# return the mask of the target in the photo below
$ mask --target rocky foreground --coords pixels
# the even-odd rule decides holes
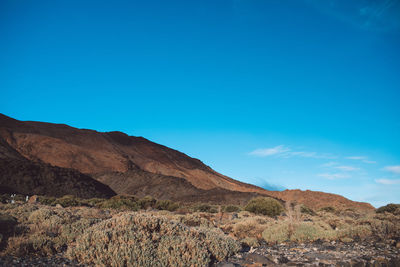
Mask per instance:
[[[359,267],[368,266],[400,266],[400,243],[393,240],[382,242],[369,241],[345,243],[332,241],[330,242],[317,241],[309,244],[282,244],[271,246],[264,245],[257,248],[249,248],[233,256],[227,260],[216,264],[217,267],[250,266],[339,266],[350,267],[355,266]]]
[[[330,242],[317,241],[309,244],[281,244],[270,246],[265,244],[257,248],[245,248],[237,254],[222,262],[214,263],[213,267],[266,266],[337,266],[350,267],[355,266],[359,267],[368,266],[382,266],[395,267],[400,266],[400,243],[393,240],[382,242],[376,242],[370,241],[343,243],[334,241]],[[64,257],[63,252],[51,257],[4,257],[0,258],[0,266],[22,266],[26,267],[31,266],[67,266],[82,267],[91,265],[81,264]]]

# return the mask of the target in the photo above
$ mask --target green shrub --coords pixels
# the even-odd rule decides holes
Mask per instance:
[[[392,203],[381,207],[376,210],[376,213],[382,213],[386,212],[394,214],[400,213],[400,204],[394,204]]]
[[[265,241],[269,243],[278,243],[286,241],[299,242],[309,242],[314,241],[318,239],[322,239],[331,240],[337,238],[337,233],[328,225],[322,222],[314,223],[316,222],[302,222],[294,224],[288,221],[283,221],[285,222],[281,222],[268,225],[262,234]]]
[[[60,198],[57,198],[53,203],[53,205],[57,205],[58,204],[62,206],[63,207],[69,207],[80,206],[83,204],[81,199],[76,197],[72,195],[66,195]]]
[[[175,211],[176,210],[179,208],[179,204],[174,202],[170,200],[158,200],[155,204],[155,208],[159,210]]]
[[[95,207],[99,205],[103,202],[107,200],[106,199],[98,198],[92,198],[90,199],[83,199],[82,202],[83,205],[91,207]]]
[[[8,203],[11,198],[10,199],[10,194],[0,194],[0,203]]]
[[[278,223],[274,224],[268,225],[266,229],[262,232],[262,236],[265,241],[269,243],[280,243],[285,241],[289,239],[289,234],[288,225],[285,223]]]
[[[141,209],[145,209],[152,208],[154,207],[157,201],[156,199],[150,196],[147,196],[143,198],[139,200],[138,199],[138,203]]]
[[[224,210],[226,212],[238,212],[242,209],[238,206],[234,205],[229,205],[225,207]]]
[[[38,202],[44,205],[53,205],[51,206],[55,205],[56,198],[54,197],[42,196],[38,196]]]
[[[15,230],[18,223],[17,219],[7,214],[0,214],[0,250],[3,248],[8,237],[13,235],[16,231]]]
[[[135,198],[131,196],[122,196],[118,195],[97,204],[97,207],[101,208],[110,209],[127,210],[136,211],[140,209],[140,207]]]
[[[343,229],[339,230],[339,232],[337,233],[340,238],[348,238],[352,239],[357,238],[364,239],[372,235],[372,231],[371,226],[367,225],[349,225]]]
[[[301,205],[300,210],[301,213],[306,214],[313,216],[315,215],[314,209],[313,211],[311,208],[310,208],[304,205]]]
[[[239,247],[238,243],[231,238],[226,236],[219,230],[213,230],[205,228],[190,228],[176,222],[167,220],[165,217],[134,213],[126,213],[118,217],[115,217],[97,224],[86,230],[84,234],[78,237],[74,246],[68,246],[67,255],[71,258],[83,263],[92,264],[98,266],[209,266],[213,259],[218,260],[222,260],[238,251]]]
[[[334,207],[328,206],[326,207],[324,207],[319,210],[322,211],[326,211],[324,212],[334,213],[336,211]]]
[[[283,207],[280,202],[272,198],[266,197],[260,197],[250,200],[248,203],[245,207],[245,210],[256,214],[259,214],[271,216],[271,217],[279,215],[283,210]]]
[[[198,204],[194,206],[193,207],[193,211],[196,212],[211,212],[213,208],[214,207],[208,204],[202,203],[201,203],[199,204]],[[215,207],[214,209],[216,210]]]

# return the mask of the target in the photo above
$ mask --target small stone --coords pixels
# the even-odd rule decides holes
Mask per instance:
[[[27,202],[32,204],[37,203],[38,196],[36,195],[34,195],[30,197],[29,198]]]

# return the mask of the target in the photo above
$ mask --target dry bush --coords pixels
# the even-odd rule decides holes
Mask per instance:
[[[256,238],[251,237],[247,237],[242,239],[241,238],[240,243],[243,245],[241,246],[254,247],[259,247],[260,245],[259,240]]]
[[[76,245],[69,247],[67,253],[69,257],[77,260],[83,263],[93,264],[97,266],[208,266],[213,259],[221,260],[237,251],[239,247],[236,241],[224,235],[221,231],[204,228],[190,228],[176,222],[168,220],[164,217],[145,214],[131,213],[126,213],[102,222],[95,225],[90,228],[82,235],[77,238]]]
[[[244,211],[240,211],[237,215],[238,215],[238,219],[242,219],[252,217],[255,215],[247,211],[243,210]]]
[[[107,219],[111,217],[113,213],[119,212],[117,211],[112,211],[104,210],[96,208],[82,207],[76,207],[78,208],[74,208],[73,213],[74,211],[74,216],[76,216],[80,218],[93,219]]]
[[[243,239],[248,237],[255,238],[259,240],[263,239],[262,238],[262,233],[266,227],[266,226],[269,221],[265,218],[258,216],[254,216],[256,217],[250,217],[243,219],[241,219],[232,225],[231,228],[230,232],[238,239]],[[227,225],[225,225],[226,229]]]
[[[345,238],[348,239],[364,239],[371,236],[372,234],[372,230],[370,226],[368,225],[348,225],[343,229],[339,230],[337,234],[337,237],[341,239]]]
[[[72,242],[75,242],[76,238],[83,234],[84,234],[85,230],[92,226],[93,225],[100,222],[102,220],[100,219],[81,219],[69,224],[65,224],[60,227],[59,234],[54,240],[54,241],[56,245],[55,246],[58,250],[62,249],[62,247]]]
[[[196,213],[192,213],[194,214],[179,215],[172,218],[178,222],[190,227],[213,227],[214,225],[210,220],[203,217],[200,214]]]
[[[396,215],[400,215],[400,204],[395,204],[391,203],[389,204],[381,207],[376,210],[376,213],[386,213],[384,212],[391,213]]]
[[[29,219],[28,218],[32,212],[38,209],[39,208],[35,205],[29,204],[8,204],[4,205],[0,205],[1,206],[4,213],[12,216],[16,218],[21,223],[25,222]]]
[[[372,218],[371,217],[368,221],[370,224],[371,229],[373,233],[373,234],[382,239],[386,239],[393,238],[395,239],[400,237],[400,216],[388,213],[384,213],[382,214],[378,214]]]
[[[4,254],[11,255],[18,257],[22,257],[31,254],[42,256],[47,256],[52,255],[56,252],[55,248],[54,243],[50,237],[43,235],[31,235],[27,236],[10,237],[8,240],[8,244]]]

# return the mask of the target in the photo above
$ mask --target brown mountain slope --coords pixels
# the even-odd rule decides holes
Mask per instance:
[[[0,135],[13,147],[24,156],[34,161],[43,161],[59,167],[72,168],[87,174],[110,172],[125,172],[136,166],[145,171],[162,175],[184,178],[196,187],[203,189],[210,189],[218,187],[236,191],[265,193],[265,190],[255,186],[239,182],[216,172],[197,159],[192,158],[180,152],[149,141],[141,137],[132,137],[120,132],[114,132],[102,133],[91,130],[77,129],[66,125],[37,122],[23,122],[15,120],[4,115],[0,115]]]
[[[352,201],[340,195],[322,192],[306,190],[304,191],[297,189],[294,190],[274,191],[269,191],[268,195],[269,194],[274,197],[286,201],[301,203],[307,206],[312,208],[317,209],[330,206],[340,209],[345,209],[349,208],[354,209],[371,210],[375,209],[368,203]]]
[[[72,169],[61,168],[38,162],[33,162],[28,160],[22,156],[5,142],[0,136],[0,193],[17,193],[27,195],[46,195],[58,197],[65,195],[74,195],[82,198],[103,197],[107,198],[115,195],[115,192],[105,185],[84,174]]]
[[[162,175],[148,172],[138,169],[134,169],[124,173],[118,172],[98,174],[93,177],[99,181],[109,185],[112,189],[120,194],[127,194],[134,195],[141,198],[150,195],[158,199],[167,199],[175,201],[188,202],[192,203],[199,202],[221,204],[227,204],[244,205],[251,199],[261,194],[252,192],[248,192],[232,191],[220,188],[206,190],[197,188],[183,178]]]
[[[343,197],[329,194],[330,197],[325,197],[324,193],[318,193],[311,195],[305,191],[300,191],[295,194],[290,191],[278,192],[268,191],[258,187],[237,181],[216,172],[197,159],[192,158],[180,152],[152,142],[142,137],[132,137],[120,132],[111,132],[103,133],[91,130],[77,129],[66,125],[37,122],[22,122],[0,114],[0,134],[7,142],[11,146],[25,157],[33,161],[38,161],[61,167],[75,169],[83,173],[98,177],[102,181],[115,189],[117,193],[123,193],[123,184],[128,187],[125,182],[116,181],[119,177],[109,173],[126,173],[139,169],[145,172],[172,177],[183,178],[196,188],[204,190],[219,189],[242,192],[254,192],[266,195],[275,196],[284,200],[294,198],[309,203],[310,207],[335,205],[334,196],[336,196],[339,203],[353,208],[374,209],[371,205],[348,200],[343,202]],[[133,182],[138,176],[128,178]],[[101,173],[108,173],[110,175],[97,176]]]

